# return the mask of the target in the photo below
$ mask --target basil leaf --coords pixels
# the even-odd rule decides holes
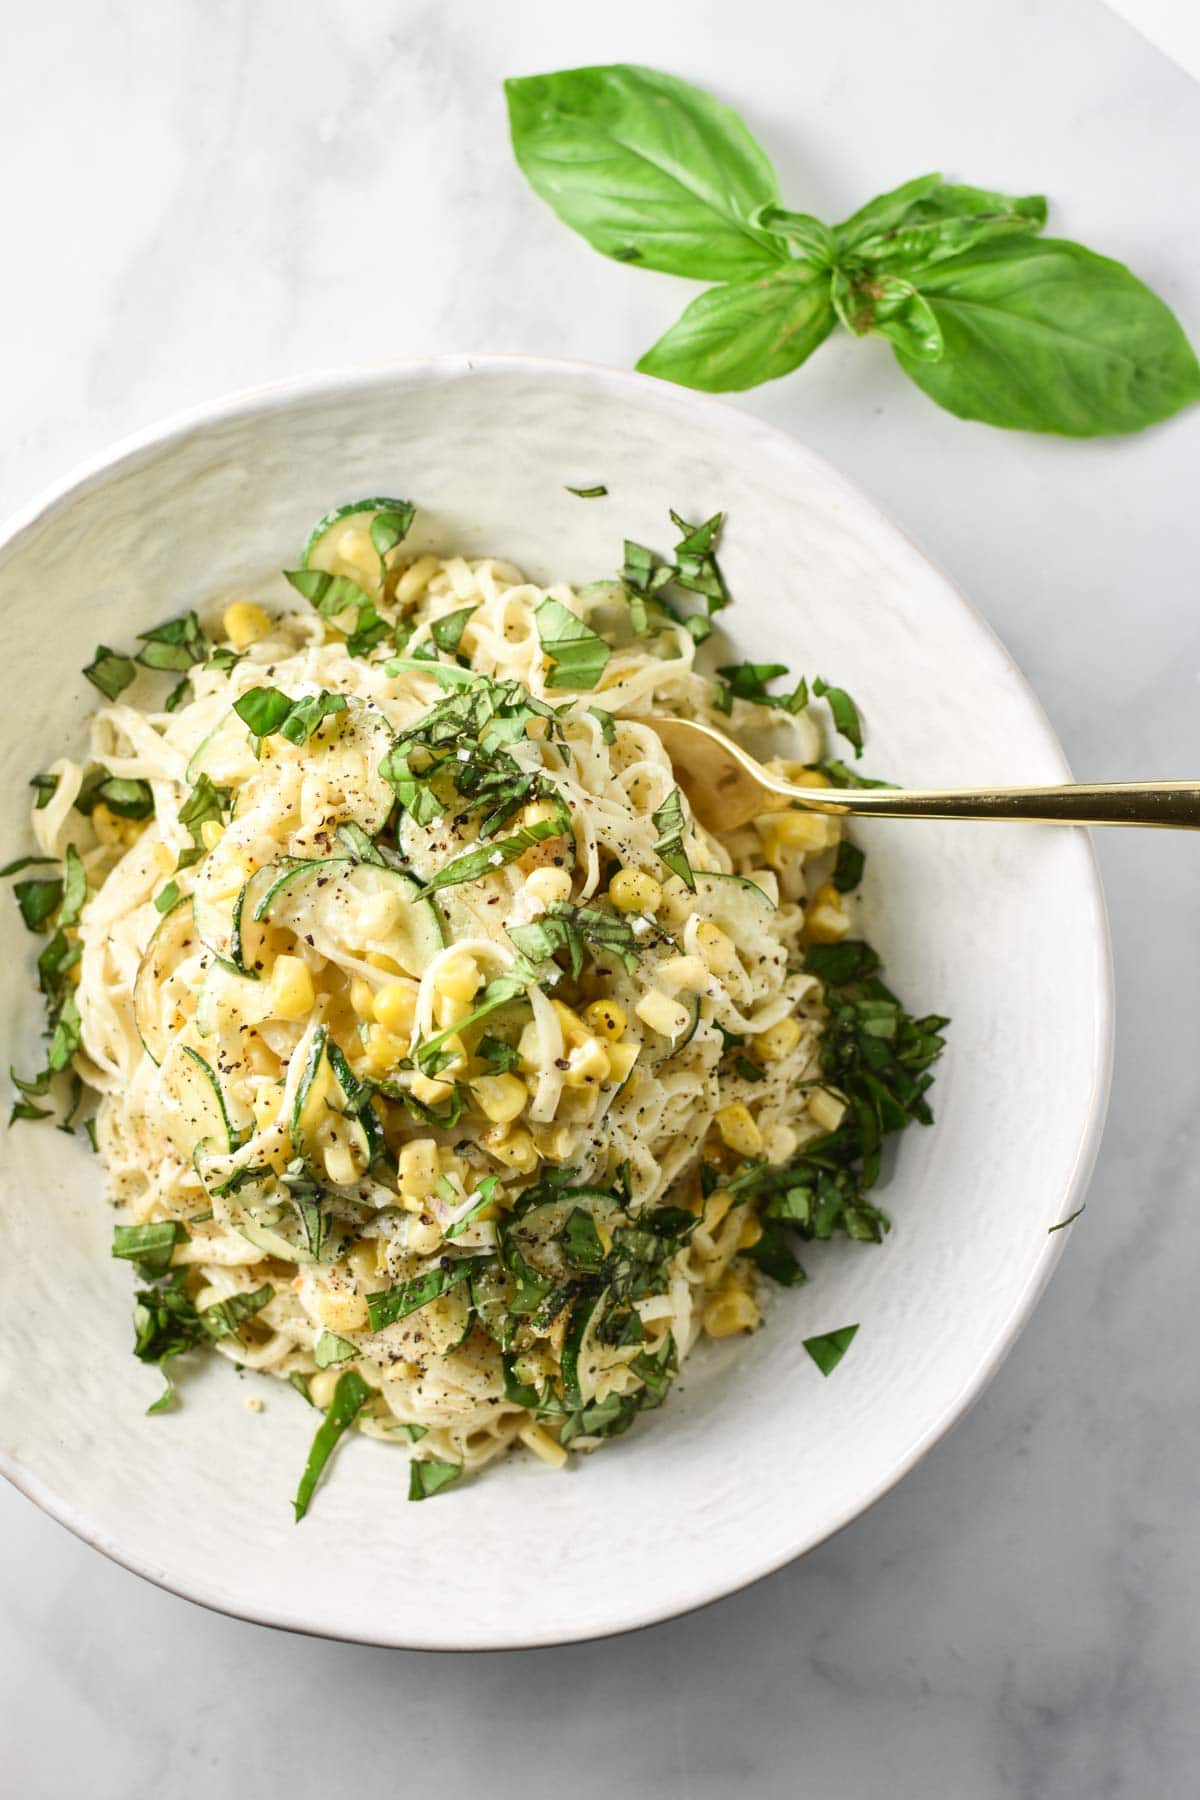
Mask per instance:
[[[133,1226],[115,1226],[111,1255],[115,1258],[134,1261],[143,1280],[156,1280],[166,1275],[170,1267],[175,1245],[187,1241],[188,1233],[179,1221],[165,1221]]]
[[[28,855],[14,860],[0,869],[0,878],[7,878],[31,866],[55,864],[59,859],[46,855]]]
[[[691,85],[651,68],[618,64],[510,80],[505,83],[514,154],[529,183],[560,217],[604,255],[664,272],[715,280],[761,271],[783,261],[788,253],[778,240],[751,222],[757,208],[780,199],[775,174],[767,158],[736,114]]]
[[[769,206],[758,209],[754,222],[775,234],[782,236],[797,247],[799,254],[817,270],[823,271],[833,266],[837,257],[837,239],[832,229],[812,215],[795,213],[779,207]]]
[[[465,627],[472,614],[477,608],[472,604],[431,622],[430,633],[435,644],[444,652],[455,655],[458,651]]]
[[[786,374],[803,364],[832,331],[836,317],[830,297],[828,280],[800,262],[751,279],[707,290],[692,301],[676,323],[636,362],[639,371],[707,392],[739,391]]]
[[[490,840],[452,860],[426,884],[426,893],[448,886],[477,879],[515,860],[533,845],[549,838],[569,834],[571,827],[571,817],[565,803],[555,794],[556,811],[552,817],[522,826],[516,834],[500,840]]]
[[[858,773],[837,759],[827,758],[816,765],[819,770],[826,775],[832,786],[842,788],[887,788],[895,785],[884,780],[869,778]]]
[[[367,1295],[370,1331],[377,1332],[428,1304],[470,1277],[486,1263],[492,1260],[490,1256],[464,1258],[454,1261],[447,1257],[435,1268],[384,1290]]]
[[[818,676],[812,684],[813,695],[827,699],[837,731],[851,743],[859,755],[862,751],[863,743],[861,720],[855,703],[844,689],[831,686]]]
[[[873,332],[888,338],[896,349],[916,360],[937,362],[943,353],[943,342],[939,325],[931,307],[911,282],[897,275],[868,270],[852,278],[840,270],[834,272],[831,288],[832,301],[842,323],[858,336]]]
[[[840,892],[849,892],[858,886],[861,881],[865,864],[865,855],[859,847],[848,840],[844,839],[839,842],[832,879],[834,887]]]
[[[215,1342],[227,1336],[238,1336],[241,1324],[251,1318],[274,1298],[274,1287],[268,1283],[249,1293],[238,1292],[201,1310],[199,1316],[202,1326]]]
[[[153,794],[149,783],[143,780],[111,776],[102,768],[91,772],[82,784],[74,803],[74,809],[87,817],[92,814],[97,804],[104,803],[116,816],[137,820],[148,818],[155,812]]]
[[[406,536],[412,524],[416,509],[413,503],[405,501],[391,503],[388,507],[376,513],[371,522],[369,530],[372,543],[380,560],[381,580],[387,577],[387,556]]]
[[[683,844],[685,825],[681,792],[677,786],[662,806],[652,814],[652,821],[660,835],[654,851],[669,869],[683,880],[690,891],[696,892],[695,877]]]
[[[856,1324],[803,1340],[804,1347],[825,1378],[829,1376],[841,1360],[860,1327]]]
[[[807,1279],[805,1270],[797,1259],[791,1246],[791,1234],[783,1224],[773,1219],[761,1220],[762,1236],[745,1252],[762,1273],[780,1285],[787,1287],[803,1285]]]
[[[294,745],[301,746],[314,734],[326,718],[347,710],[347,702],[343,694],[323,692],[293,700],[273,686],[250,689],[235,701],[233,708],[257,740],[277,733]]]
[[[161,914],[165,914],[173,908],[180,898],[179,884],[174,880],[170,880],[163,888],[153,901],[156,910]]]
[[[598,707],[591,706],[587,709],[588,713],[599,722],[601,729],[601,739],[606,746],[610,746],[615,742],[616,730],[616,724],[614,715]]]
[[[63,893],[63,882],[58,878],[40,877],[14,884],[13,891],[25,925],[30,931],[39,931],[55,912],[62,901]]]
[[[205,852],[202,837],[202,826],[209,821],[220,823],[224,812],[231,804],[231,790],[215,786],[207,774],[201,774],[178,813],[179,821],[191,834],[192,846],[181,853],[176,866],[180,871],[195,864]]]
[[[59,781],[59,776],[47,773],[40,773],[31,778],[29,785],[36,790],[35,810],[44,810],[56,793]]]
[[[897,349],[899,365],[935,402],[958,416],[1003,427],[1085,437],[1133,432],[1162,420],[1200,398],[1200,366],[1172,311],[1124,266],[1066,241],[1022,238],[985,244],[967,254],[909,271],[939,325],[944,348],[939,362],[923,362]]]
[[[596,686],[611,657],[611,650],[602,638],[560,602],[549,597],[537,607],[533,615],[543,650],[552,660],[553,665],[546,678],[546,687],[586,691]]]
[[[309,1381],[307,1375],[300,1371],[292,1371],[288,1377],[289,1384],[299,1393],[309,1406],[315,1406],[309,1386]]]
[[[563,950],[567,953],[572,977],[577,980],[582,970],[586,950],[596,959],[607,956],[618,958],[627,973],[633,973],[639,962],[639,943],[631,919],[596,908],[578,907],[566,902],[553,902],[542,918],[527,925],[508,928],[508,935],[523,955],[533,962],[547,961]],[[655,935],[661,938],[664,934],[657,929]]]
[[[722,712],[731,713],[733,699],[774,708],[795,715],[807,706],[809,697],[807,681],[802,676],[790,695],[772,695],[766,683],[789,674],[787,666],[779,664],[744,662],[738,665],[726,665],[718,669],[719,684],[713,694],[713,704]]]
[[[577,487],[567,486],[565,491],[577,497],[585,498],[606,497],[608,493],[607,486],[600,484],[590,487]]]
[[[348,1370],[339,1377],[331,1402],[315,1435],[294,1503],[295,1521],[299,1522],[304,1517],[325,1467],[338,1442],[373,1397],[373,1390],[355,1370]]]
[[[489,1064],[490,1068],[496,1072],[509,1072],[519,1067],[520,1057],[516,1047],[490,1035],[485,1035],[477,1044],[475,1054]]]
[[[1086,1210],[1086,1204],[1079,1207],[1060,1221],[1048,1228],[1048,1234],[1052,1234],[1068,1227]]]
[[[64,930],[77,923],[87,896],[88,888],[85,868],[75,846],[67,845],[65,856],[65,873],[63,897],[58,921],[60,928]]]
[[[134,679],[136,672],[133,660],[100,644],[95,652],[92,662],[84,667],[83,674],[110,702],[115,701]]]
[[[317,1340],[314,1350],[314,1360],[318,1369],[324,1369],[346,1361],[360,1354],[357,1346],[343,1337],[328,1330],[323,1330]]]
[[[898,229],[912,213],[915,206],[944,187],[940,172],[934,172],[910,180],[896,188],[875,197],[834,231],[840,251],[857,250],[860,243],[874,236]]]
[[[462,1465],[447,1463],[431,1459],[414,1459],[410,1464],[410,1484],[408,1496],[409,1501],[421,1501],[434,1496],[460,1479],[463,1472]]]
[[[138,634],[144,648],[137,653],[136,661],[147,668],[178,673],[189,671],[193,665],[207,660],[210,647],[194,611],[183,617],[169,621],[145,633]]]

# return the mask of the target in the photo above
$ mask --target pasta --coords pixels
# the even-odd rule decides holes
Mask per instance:
[[[272,614],[245,600],[227,607],[214,651],[192,616],[148,636],[191,689],[170,711],[131,704],[104,651],[90,672],[105,691],[84,762],[61,760],[41,778],[32,823],[39,851],[86,879],[86,904],[56,903],[67,973],[52,1000],[74,1070],[99,1097],[93,1132],[119,1219],[116,1252],[140,1263],[138,1354],[164,1363],[198,1343],[296,1385],[342,1429],[413,1444],[413,1498],[424,1498],[519,1444],[551,1466],[599,1445],[660,1403],[696,1340],[755,1329],[762,1273],[794,1281],[793,1233],[879,1239],[887,1221],[866,1197],[879,1138],[864,1123],[830,1021],[875,1002],[908,1035],[903,1118],[927,1116],[921,1099],[944,1020],[912,1021],[872,976],[873,956],[855,937],[838,820],[787,810],[716,839],[694,822],[648,714],[660,710],[784,736],[783,763],[821,782],[822,735],[802,696],[784,704],[699,670],[697,631],[652,581],[537,588],[506,562],[408,555],[406,503],[372,500],[322,520],[292,581],[311,606]],[[690,566],[719,584],[715,521]],[[306,1473],[302,1512],[328,1446]]]

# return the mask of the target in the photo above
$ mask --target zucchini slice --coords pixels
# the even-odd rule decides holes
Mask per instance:
[[[323,516],[311,530],[302,555],[302,567],[347,577],[378,599],[381,587],[382,565],[374,578],[365,572],[359,560],[351,561],[341,554],[340,546],[347,531],[359,531],[370,534],[372,525],[380,520],[371,545],[377,558],[400,542],[410,528],[415,509],[410,501],[384,497],[371,497],[345,503]]]
[[[276,879],[263,890],[252,915],[256,921],[288,929],[335,962],[372,952],[389,956],[404,971],[418,978],[446,943],[441,916],[432,898],[424,898],[417,882],[401,871],[341,858],[276,868]]]
[[[191,1159],[198,1144],[206,1140],[218,1154],[232,1153],[242,1141],[242,1134],[249,1122],[249,1115],[241,1116],[231,1104],[213,1067],[197,1049],[176,1039],[165,1053],[160,1072],[164,1124],[169,1138],[181,1155]]]

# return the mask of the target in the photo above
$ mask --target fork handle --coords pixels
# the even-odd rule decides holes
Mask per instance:
[[[1127,783],[1083,784],[1043,787],[928,790],[892,789],[807,789],[787,783],[786,790],[791,798],[808,809],[828,813],[944,819],[1015,820],[1094,825],[1200,829],[1200,780]]]

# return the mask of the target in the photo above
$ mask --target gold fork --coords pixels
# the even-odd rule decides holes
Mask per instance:
[[[694,721],[652,715],[644,720],[661,738],[698,821],[710,831],[728,831],[759,815],[793,805],[823,814],[940,819],[1017,820],[1072,824],[1200,829],[1200,780],[998,788],[926,789],[874,788],[807,788],[774,775],[721,732]]]

